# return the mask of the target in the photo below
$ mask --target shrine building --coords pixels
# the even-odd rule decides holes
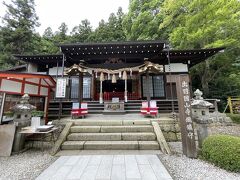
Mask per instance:
[[[156,100],[160,113],[169,113],[173,111],[178,111],[177,91],[181,87],[177,87],[176,82],[178,77],[183,74],[188,74],[190,68],[223,50],[225,48],[197,49],[177,50],[169,49],[165,43],[160,41],[128,41],[124,42],[96,43],[84,43],[64,44],[60,45],[61,54],[35,55],[15,55],[16,61],[19,60],[26,64],[0,72],[0,93],[5,93],[9,96],[18,97],[25,93],[29,93],[34,98],[39,110],[45,110],[51,118],[70,116],[73,102],[88,102],[88,109],[89,113],[102,113],[104,110],[104,103],[113,101],[117,99],[122,102],[126,113],[140,112],[141,103],[145,100]],[[5,86],[9,80],[13,81],[6,86],[10,89],[21,85],[19,91],[14,93],[9,90]],[[62,83],[67,86],[56,87],[64,89],[56,89],[55,82]],[[23,84],[27,84],[23,89]],[[56,80],[61,78],[61,81]],[[7,98],[6,101],[11,101]]]

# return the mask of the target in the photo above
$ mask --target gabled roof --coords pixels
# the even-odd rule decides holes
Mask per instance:
[[[224,48],[195,49],[179,50],[170,50],[164,49],[165,43],[161,41],[127,41],[125,42],[118,42],[96,43],[84,43],[66,44],[60,45],[61,50],[62,54],[52,55],[39,55],[31,56],[15,55],[15,57],[21,60],[38,64],[55,64],[59,63],[59,65],[62,63],[63,55],[64,54],[66,56],[66,64],[70,65],[75,64],[79,64],[80,60],[84,60],[84,62],[90,66],[93,66],[101,64],[103,65],[106,61],[113,58],[118,59],[122,62],[130,64],[141,64],[145,58],[147,58],[154,63],[164,64],[168,64],[169,61],[168,56],[169,52],[170,62],[173,63],[182,63],[189,64],[190,67],[203,61],[224,49]],[[111,66],[115,66],[112,63]]]

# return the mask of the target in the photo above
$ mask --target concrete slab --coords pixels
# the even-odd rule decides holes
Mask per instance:
[[[11,154],[13,143],[15,133],[15,129],[16,129],[15,125],[11,124],[12,125],[8,124],[10,125],[1,125],[0,128],[0,156],[10,156]]]
[[[97,155],[66,156],[61,157],[51,165],[51,166],[41,173],[37,180],[54,179],[63,179],[100,180],[100,179],[109,180],[142,179],[140,180],[172,180],[170,175],[164,166],[159,159],[157,155],[128,155],[105,155],[101,156]]]
[[[62,150],[57,153],[56,156],[65,156],[82,155],[124,155],[128,154],[139,155],[143,155],[154,154],[152,155],[160,154],[164,154],[159,150]]]

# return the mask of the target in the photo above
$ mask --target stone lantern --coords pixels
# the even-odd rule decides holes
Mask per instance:
[[[20,126],[26,126],[30,125],[31,119],[31,112],[36,109],[36,107],[28,103],[30,98],[28,94],[24,94],[21,98],[20,102],[11,108],[11,109],[13,112],[14,113],[13,120],[15,124],[15,125]]]
[[[210,117],[209,108],[214,105],[213,104],[206,101],[202,98],[203,93],[198,89],[194,92],[195,97],[192,102],[191,104],[192,108],[192,113],[193,119],[196,124],[196,128],[198,137],[198,145],[200,149],[202,146],[203,141],[208,135],[208,124],[211,123],[212,123],[212,119]]]
[[[202,96],[203,94],[198,88],[194,93],[195,97],[192,102],[191,104],[192,108],[192,112],[193,118],[205,119],[208,118],[208,120],[210,115],[209,112],[209,108],[213,106],[213,104],[209,102],[204,100]]]
[[[36,109],[36,107],[28,103],[30,98],[28,94],[24,94],[18,104],[17,104],[11,108],[14,114],[13,121],[16,127],[15,135],[14,139],[13,150],[15,152],[20,151],[24,146],[25,136],[19,133],[23,127],[29,126],[31,123],[31,112]]]

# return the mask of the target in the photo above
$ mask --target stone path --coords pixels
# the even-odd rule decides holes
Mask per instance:
[[[58,159],[36,179],[41,180],[54,179],[58,180],[65,179],[94,180],[128,180],[132,179],[137,180],[172,180],[172,179],[168,172],[157,156],[158,155],[83,155],[79,156],[62,156]]]

